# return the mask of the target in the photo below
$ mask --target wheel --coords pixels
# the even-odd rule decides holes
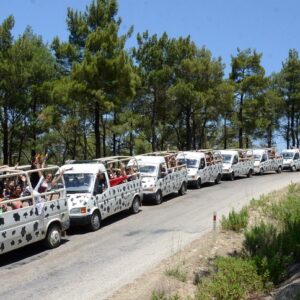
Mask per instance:
[[[215,184],[219,184],[221,180],[221,174],[218,174],[216,179],[215,180]]]
[[[261,167],[258,174],[261,175],[265,172],[264,171]]]
[[[155,200],[155,204],[159,205],[160,203],[161,205],[162,200],[162,196],[161,191],[157,191],[155,195],[155,199],[153,200]]]
[[[197,189],[201,188],[201,178],[197,178],[199,179],[197,180],[195,186]]]
[[[230,182],[231,181],[235,181],[233,180],[235,179],[234,172],[232,172],[229,177]]]
[[[295,172],[296,170],[296,166],[294,164],[291,169],[291,172]]]
[[[133,200],[132,205],[130,210],[132,214],[135,214],[139,212],[140,206],[140,201],[138,197],[136,195]]]
[[[282,171],[282,167],[280,165],[276,171],[277,173],[281,173]]]
[[[59,246],[61,242],[61,228],[56,224],[52,224],[48,229],[46,237],[44,243],[47,248],[51,249],[55,248]]]
[[[94,211],[92,215],[91,215],[89,227],[91,231],[96,231],[100,228],[101,224],[101,217],[99,211]]]
[[[252,169],[249,169],[249,171],[247,175],[248,178],[252,177],[253,171]]]
[[[186,194],[187,188],[186,184],[187,183],[183,182],[178,192],[179,195],[183,195]]]

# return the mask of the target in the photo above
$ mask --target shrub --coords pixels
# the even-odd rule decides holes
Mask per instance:
[[[163,291],[153,291],[151,296],[151,300],[180,300],[180,297],[176,294],[172,296],[167,296],[165,292]]]
[[[165,274],[168,276],[173,277],[179,280],[179,281],[186,282],[187,278],[187,272],[180,263],[174,267],[170,268],[168,268],[165,272]]]
[[[245,232],[245,236],[244,247],[246,251],[251,257],[255,263],[259,274],[262,276],[265,283],[269,280],[276,284],[280,282],[285,276],[287,267],[292,261],[292,253],[290,251],[293,246],[289,236],[290,233],[286,231],[279,232],[274,225],[261,223],[259,226],[255,226],[250,230]]]
[[[246,208],[243,208],[240,212],[236,212],[233,210],[229,213],[228,217],[222,216],[221,225],[222,229],[226,230],[230,230],[234,231],[239,232],[247,227],[249,215],[248,216],[248,212]]]
[[[251,293],[258,292],[263,290],[263,284],[262,279],[258,276],[255,265],[251,260],[245,260],[241,258],[231,258],[233,257],[223,258],[216,258],[215,265],[217,271],[209,278],[204,279],[198,286],[198,291],[195,299],[198,300],[214,299],[219,300],[236,300],[245,299]]]

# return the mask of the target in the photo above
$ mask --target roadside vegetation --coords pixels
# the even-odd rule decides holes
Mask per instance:
[[[175,291],[168,299],[168,294],[163,291],[159,293],[153,292],[152,300],[160,299],[169,300],[174,299],[188,299],[205,300],[213,299],[228,300],[251,299],[269,294],[273,289],[289,277],[289,270],[295,264],[300,262],[300,184],[291,184],[284,190],[262,196],[259,200],[252,200],[250,204],[239,212],[231,211],[227,217],[223,216],[220,222],[221,232],[231,233],[242,237],[241,247],[240,251],[229,251],[227,256],[215,256],[210,259],[206,271],[194,274],[193,282],[197,285],[197,290],[190,298],[186,296],[182,298]],[[179,269],[174,268],[171,272],[165,274],[181,281]],[[184,281],[192,280],[187,276]]]

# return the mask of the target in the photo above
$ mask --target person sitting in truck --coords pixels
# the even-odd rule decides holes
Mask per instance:
[[[97,176],[97,184],[98,186],[96,187],[97,191],[97,193],[101,193],[100,194],[104,192],[108,187],[105,175],[104,173],[98,173]]]

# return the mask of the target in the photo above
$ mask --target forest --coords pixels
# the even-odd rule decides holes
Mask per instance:
[[[11,165],[29,163],[35,154],[48,152],[52,163],[62,164],[68,159],[88,159],[114,155],[133,155],[147,152],[170,149],[186,150],[204,148],[250,148],[255,143],[264,146],[271,147],[276,144],[276,138],[281,137],[286,141],[286,148],[299,147],[300,113],[300,60],[296,49],[290,49],[280,71],[267,76],[261,61],[263,53],[259,53],[254,49],[238,49],[231,57],[231,71],[227,77],[224,73],[225,66],[221,57],[214,57],[209,49],[197,46],[190,36],[175,38],[169,37],[167,31],[160,36],[146,32],[136,34],[136,46],[131,49],[126,49],[126,41],[133,36],[133,27],[124,34],[120,34],[122,20],[118,14],[118,0],[93,0],[83,12],[69,8],[66,17],[66,24],[69,34],[68,41],[61,41],[58,36],[48,44],[28,26],[18,38],[12,35],[15,21],[14,16],[8,16],[0,25],[0,142],[2,163]]]

